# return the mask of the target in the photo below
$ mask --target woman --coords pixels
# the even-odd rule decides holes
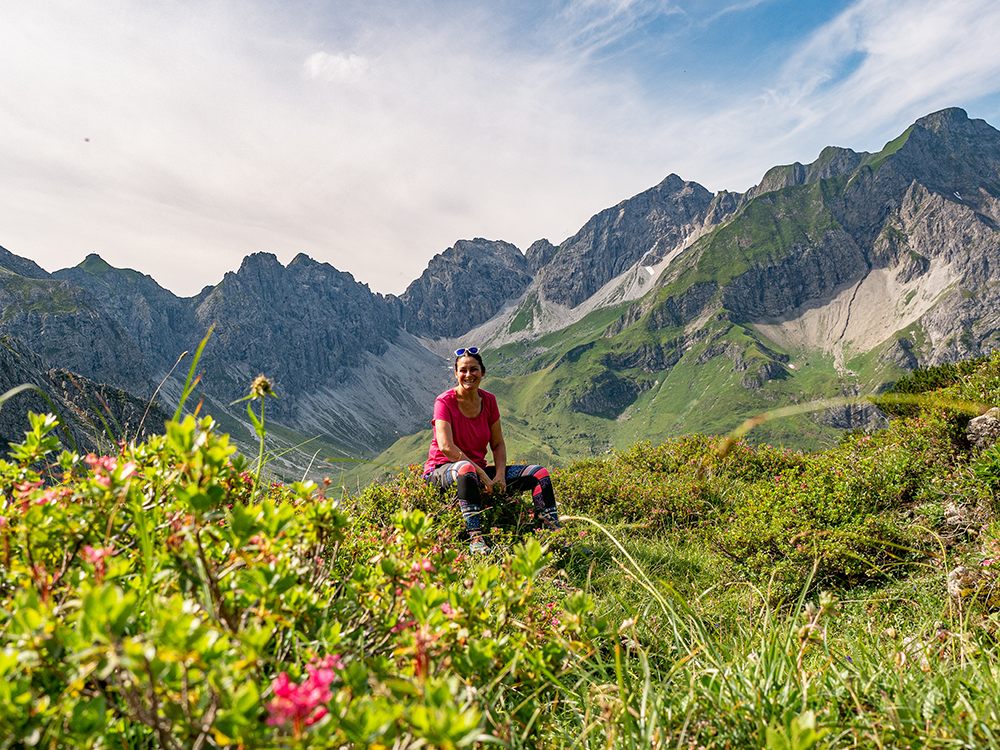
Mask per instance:
[[[501,495],[508,489],[513,492],[531,489],[537,518],[548,528],[560,528],[560,524],[549,473],[545,468],[535,465],[506,465],[506,449],[502,433],[497,403],[493,394],[479,388],[486,370],[477,347],[456,349],[455,372],[456,386],[438,396],[435,402],[433,420],[434,432],[423,476],[425,480],[444,490],[456,484],[459,503],[470,539],[470,552],[485,553],[489,549],[482,535],[480,522],[481,492]],[[486,447],[491,448],[494,465],[486,465]]]

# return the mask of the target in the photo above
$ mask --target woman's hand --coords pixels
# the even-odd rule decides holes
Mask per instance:
[[[493,480],[492,484],[493,490],[497,492],[502,495],[506,492],[506,486],[505,477],[498,472],[497,477]]]
[[[495,483],[483,469],[477,465],[473,464],[476,469],[477,476],[484,490],[488,494],[492,494]]]

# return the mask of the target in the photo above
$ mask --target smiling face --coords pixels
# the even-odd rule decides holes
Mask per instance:
[[[455,372],[458,388],[469,393],[475,392],[478,388],[483,376],[482,367],[475,357],[467,356],[463,356],[458,359],[455,366]]]

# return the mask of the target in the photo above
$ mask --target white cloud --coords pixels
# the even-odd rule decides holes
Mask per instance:
[[[330,81],[343,81],[356,82],[362,79],[369,66],[369,61],[357,54],[332,54],[320,51],[310,55],[304,63],[305,74],[311,79],[318,79]]]

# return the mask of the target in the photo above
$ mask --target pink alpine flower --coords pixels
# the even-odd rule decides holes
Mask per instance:
[[[328,711],[324,704],[332,700],[332,693],[329,688],[336,677],[335,669],[343,669],[344,665],[338,654],[327,656],[319,662],[307,666],[308,677],[299,684],[292,683],[286,672],[281,672],[271,685],[274,698],[265,705],[270,715],[266,723],[271,726],[280,726],[292,722],[296,736],[300,734],[303,727],[312,725],[327,715]]]
[[[422,558],[421,560],[413,562],[411,566],[411,572],[415,573],[420,571],[433,572],[435,569],[430,560],[426,558]]]
[[[102,487],[109,488],[111,484],[111,474],[117,467],[117,461],[114,457],[106,456],[98,457],[92,453],[85,456],[85,461],[91,468],[94,473],[95,481]]]
[[[82,549],[82,556],[86,561],[95,565],[95,573],[98,584],[102,581],[106,570],[105,558],[115,555],[114,544],[104,548],[95,548],[89,545],[84,545]]]

